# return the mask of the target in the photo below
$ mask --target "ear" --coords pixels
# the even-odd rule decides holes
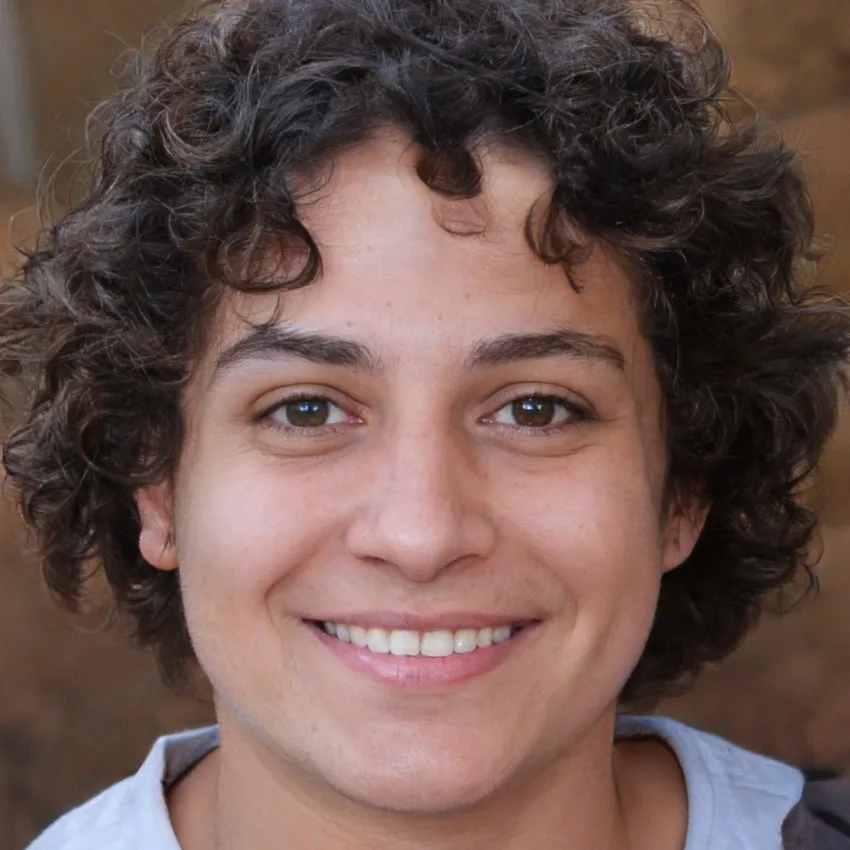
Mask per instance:
[[[710,507],[704,500],[693,495],[683,495],[672,498],[666,517],[662,557],[662,572],[668,572],[681,565],[691,554],[703,529]]]
[[[172,503],[172,488],[170,483],[165,482],[143,488],[136,492],[136,501],[139,513],[140,521],[139,550],[144,559],[154,567],[163,570],[173,570],[177,568],[178,562],[175,544]]]

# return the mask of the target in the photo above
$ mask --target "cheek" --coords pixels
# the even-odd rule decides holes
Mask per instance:
[[[616,452],[601,448],[588,450],[567,460],[560,471],[513,481],[513,486],[499,488],[503,494],[501,514],[512,529],[519,549],[533,554],[533,560],[543,567],[556,584],[570,612],[569,630],[573,636],[584,634],[587,641],[604,645],[601,635],[619,632],[633,645],[637,634],[650,628],[661,578],[662,539],[657,488],[632,451]]]
[[[272,459],[236,454],[238,460],[230,464],[217,463],[210,473],[196,475],[186,486],[177,509],[177,545],[188,608],[196,598],[206,606],[252,616],[274,588],[292,577],[300,565],[307,563],[325,538],[328,522],[326,500],[322,500],[310,476],[283,475]]]
[[[553,605],[546,665],[538,670],[537,688],[553,697],[539,709],[541,729],[566,746],[564,716],[596,716],[607,709],[625,685],[643,651],[654,618],[661,578],[659,511],[655,486],[631,451],[612,451],[609,447],[591,448],[568,459],[559,470],[536,476],[514,476],[514,487],[502,487],[501,516],[505,519],[504,528],[516,555],[513,562],[524,564],[529,581],[546,586],[546,597]]]
[[[560,469],[550,468],[540,474],[513,477],[509,486],[498,486],[497,491],[503,493],[501,514],[518,527],[526,538],[533,540],[556,561],[561,557],[584,566],[587,571],[597,573],[601,570],[609,576],[631,572],[630,566],[636,560],[658,565],[661,549],[660,507],[658,489],[644,467],[634,461],[634,452],[613,452],[604,447],[593,447],[562,462]]]

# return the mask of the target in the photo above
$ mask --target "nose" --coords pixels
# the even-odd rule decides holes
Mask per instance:
[[[486,477],[470,457],[466,457],[449,434],[398,429],[376,452],[361,508],[349,527],[347,537],[348,550],[357,558],[392,566],[409,580],[422,583],[433,580],[445,569],[464,560],[485,558],[492,550],[497,535],[487,504]]]

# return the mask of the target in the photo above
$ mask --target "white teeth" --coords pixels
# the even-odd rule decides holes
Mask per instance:
[[[320,626],[328,634],[343,642],[349,642],[360,648],[368,648],[371,652],[399,656],[423,656],[435,658],[468,653],[507,641],[516,632],[516,627],[509,626],[489,627],[478,629],[440,630],[421,633],[409,630],[388,630],[380,628],[365,629],[361,627],[323,621]]]
[[[493,629],[488,627],[478,630],[476,641],[478,648],[486,648],[492,645]]]
[[[417,656],[420,652],[420,638],[418,632],[401,630],[397,631],[393,630],[390,634],[389,646],[390,648],[390,653],[396,656]]]
[[[509,639],[512,632],[511,627],[504,626],[493,629],[492,638],[492,642],[496,644],[501,643]]]
[[[455,632],[454,637],[454,652],[462,654],[469,653],[477,649],[477,630],[473,629],[466,629]]]
[[[422,636],[421,643],[421,654],[428,657],[445,657],[454,653],[454,636],[452,632],[448,631],[434,631],[432,632],[427,632]]]
[[[367,631],[367,643],[368,649],[374,653],[383,654],[388,654],[390,651],[390,645],[389,634],[386,630],[379,628],[372,628]]]

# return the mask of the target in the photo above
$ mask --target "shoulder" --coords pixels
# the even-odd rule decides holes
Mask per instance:
[[[132,790],[132,777],[118,783],[56,821],[31,844],[28,850],[82,850],[93,847],[108,847],[114,850],[129,850],[131,846],[127,833],[127,812],[130,807],[128,798]]]
[[[618,724],[618,735],[625,737],[647,735],[662,738],[677,756],[688,784],[705,791],[708,787],[721,796],[745,801],[746,806],[757,801],[764,804],[774,800],[777,810],[787,809],[800,800],[805,782],[802,772],[796,768],[774,759],[742,748],[725,739],[665,717],[622,717]]]
[[[850,850],[850,778],[807,782],[801,801],[792,809],[783,827],[784,850]]]
[[[138,771],[57,820],[31,844],[28,850],[90,850],[94,847],[103,847],[112,850],[179,850],[169,819],[164,788],[218,744],[218,735],[214,726],[163,737],[158,739]]]
[[[688,847],[733,846],[748,850],[779,850],[783,824],[803,795],[804,775],[794,767],[739,747],[717,736],[697,730],[673,720],[653,717],[622,717],[618,724],[618,737],[653,736],[664,740],[677,757],[686,784],[688,801]]]

